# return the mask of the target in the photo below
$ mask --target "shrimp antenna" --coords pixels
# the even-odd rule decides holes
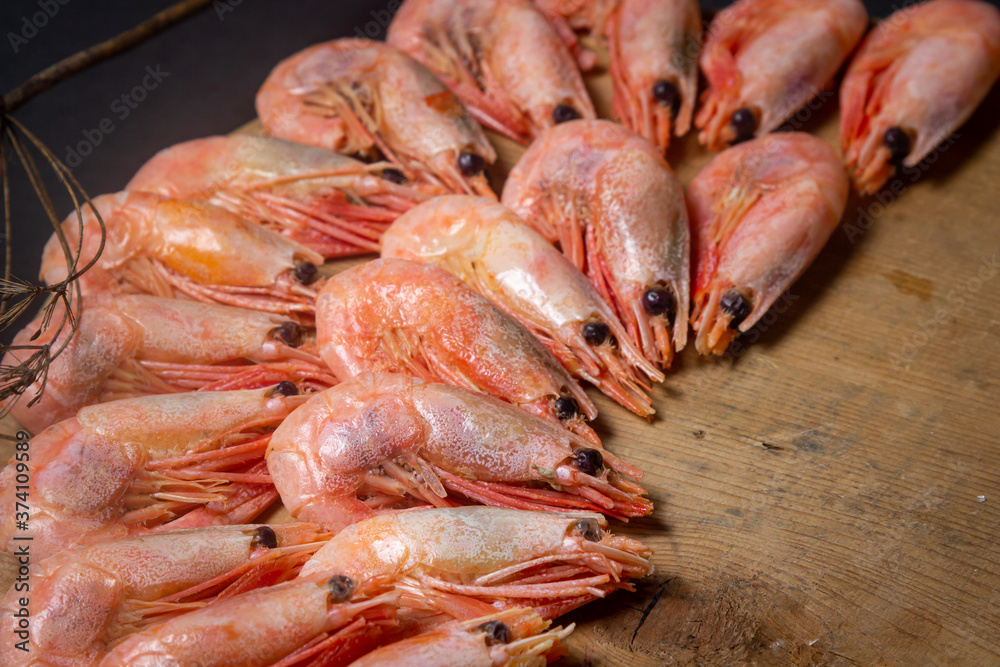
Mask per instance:
[[[68,57],[33,76],[26,82],[0,97],[0,187],[3,199],[5,266],[3,277],[0,281],[0,331],[5,330],[40,299],[44,299],[39,329],[29,338],[29,345],[0,345],[0,355],[10,352],[15,363],[0,365],[0,418],[6,416],[15,401],[37,381],[41,384],[32,404],[41,398],[50,364],[69,344],[78,327],[81,309],[81,297],[78,279],[97,262],[103,250],[106,236],[104,223],[89,197],[67,167],[32,133],[10,114],[26,102],[51,87],[88,67],[136,45],[209,4],[211,0],[183,0],[117,36]],[[13,231],[9,164],[15,154],[60,243],[67,267],[67,279],[52,285],[40,286],[12,275]],[[35,155],[50,166],[71,200],[81,232],[76,246],[70,246]],[[97,252],[89,262],[81,267],[83,209],[88,206],[100,225],[101,241]],[[42,339],[49,342],[33,344],[44,332],[51,333]]]

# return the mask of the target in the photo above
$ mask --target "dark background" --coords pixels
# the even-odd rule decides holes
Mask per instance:
[[[71,167],[75,176],[90,196],[120,190],[139,166],[160,149],[184,140],[231,131],[254,118],[253,96],[273,66],[283,58],[311,44],[343,36],[383,37],[391,12],[401,0],[217,0],[211,6],[135,48],[76,75],[29,102],[13,114]],[[57,60],[120,33],[172,4],[171,0],[2,0],[0,10],[0,90],[7,91]],[[35,280],[41,249],[52,231],[18,166],[10,169],[14,206],[14,276]],[[873,0],[866,3],[872,16],[885,16],[910,1]],[[121,100],[145,80],[151,89],[139,91],[144,100]],[[702,2],[703,8],[720,8],[729,2]],[[69,212],[70,204],[63,199],[59,215]],[[159,81],[148,75],[150,71],[160,72]],[[2,340],[8,341],[12,333],[7,330]]]

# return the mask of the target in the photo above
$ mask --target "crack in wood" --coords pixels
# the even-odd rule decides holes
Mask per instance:
[[[641,628],[645,623],[652,610],[659,601],[667,586],[674,578],[668,578],[662,583],[661,583],[649,604],[645,608],[630,640],[630,646],[633,644],[638,633]]]

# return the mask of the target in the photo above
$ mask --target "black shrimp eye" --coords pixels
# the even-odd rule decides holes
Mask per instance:
[[[597,520],[592,518],[586,519],[579,519],[574,522],[571,529],[588,541],[596,542],[600,541],[602,531]]]
[[[577,469],[588,475],[595,475],[603,468],[603,457],[599,451],[595,449],[584,448],[577,450],[574,454],[574,464]]]
[[[287,396],[295,396],[299,394],[299,390],[295,384],[286,380],[278,383],[272,390],[269,395],[272,396],[276,395]]]
[[[556,124],[560,124],[581,118],[580,113],[573,107],[565,104],[561,104],[554,107],[552,114],[553,120]]]
[[[480,173],[485,169],[485,159],[480,155],[473,153],[461,153],[458,158],[458,166],[463,176],[470,177]]]
[[[720,309],[731,317],[730,328],[735,329],[748,317],[752,310],[751,304],[745,296],[736,289],[725,292],[720,301]]]
[[[642,299],[642,304],[646,313],[652,316],[661,316],[667,318],[671,323],[675,319],[677,306],[676,301],[671,291],[661,286],[649,287],[643,294]]]
[[[274,339],[278,340],[287,345],[294,348],[302,345],[302,329],[297,323],[290,321],[286,321],[272,330],[270,334]]]
[[[297,261],[295,266],[294,273],[295,279],[303,285],[307,285],[311,284],[319,278],[318,269],[315,264],[305,261]]]
[[[596,346],[603,344],[611,335],[610,327],[604,322],[597,321],[584,324],[582,328],[582,334],[584,338],[589,345]]]
[[[887,129],[883,136],[883,145],[890,151],[891,157],[893,162],[900,162],[911,152],[911,143],[909,135],[899,127],[895,126]]]
[[[476,627],[475,630],[484,633],[487,646],[491,646],[499,644],[508,644],[511,640],[511,632],[508,626],[502,622],[494,620],[485,622]]]
[[[673,82],[664,79],[656,82],[652,89],[653,96],[661,105],[670,109],[672,118],[676,118],[679,112],[681,104],[681,96],[679,90]]]
[[[407,181],[405,174],[400,170],[391,168],[383,170],[381,174],[382,178],[395,184],[403,184]]]
[[[568,396],[560,396],[553,401],[553,406],[556,417],[561,420],[569,419],[578,415],[580,411],[579,404],[575,398]]]
[[[273,549],[278,546],[276,533],[270,526],[261,526],[255,529],[251,544],[253,547],[260,548]]]
[[[355,584],[349,577],[342,575],[335,575],[328,580],[327,585],[329,590],[328,597],[329,601],[333,603],[342,603],[350,600],[353,595]]]
[[[733,144],[736,144],[747,140],[752,139],[757,129],[757,121],[756,117],[751,109],[744,107],[734,112],[731,118],[731,125],[736,135]]]

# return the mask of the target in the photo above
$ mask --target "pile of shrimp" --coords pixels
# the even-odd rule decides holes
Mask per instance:
[[[32,540],[30,628],[21,623],[19,588],[3,597],[0,650],[4,664],[437,665],[443,655],[462,665],[542,665],[563,655],[571,626],[551,626],[561,614],[624,589],[653,571],[649,547],[611,528],[653,512],[642,469],[606,448],[594,426],[599,407],[583,382],[646,421],[655,418],[653,386],[666,380],[689,338],[700,355],[724,355],[812,263],[841,219],[852,186],[866,196],[918,163],[970,116],[1000,75],[1000,11],[980,0],[934,0],[901,10],[872,29],[860,0],[738,0],[705,25],[694,0],[403,0],[383,42],[344,38],[316,45],[279,62],[258,92],[256,106],[266,136],[207,137],[164,149],[144,164],[121,192],[103,194],[66,220],[44,249],[39,279],[55,285],[92,260],[92,267],[5,348],[4,366],[37,374],[4,408],[35,434],[0,472],[0,505],[19,521],[0,530],[0,551]],[[830,88],[843,64],[840,147],[782,125]],[[667,158],[691,130],[713,156],[692,181],[682,184]],[[612,119],[598,119],[582,72],[604,67],[611,74]],[[485,129],[529,145],[503,183],[493,171],[497,153]],[[260,524],[278,500],[295,524]],[[324,260],[367,254],[365,260],[337,273]],[[52,319],[73,321],[59,337],[48,333]]]

